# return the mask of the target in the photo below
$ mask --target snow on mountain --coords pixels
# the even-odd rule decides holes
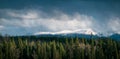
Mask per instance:
[[[53,34],[51,35],[58,34],[65,34],[76,33],[81,34],[85,34],[92,35],[90,34],[94,35],[98,34],[97,33],[91,29],[79,29],[77,30],[65,30],[57,32],[40,32],[34,33],[34,35],[38,35],[47,34]]]

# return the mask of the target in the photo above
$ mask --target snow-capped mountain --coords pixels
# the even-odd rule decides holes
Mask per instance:
[[[91,38],[91,34],[93,38],[106,37],[119,40],[120,36],[120,34],[112,32],[104,33],[100,33],[93,31],[95,30],[89,29],[80,29],[76,30],[65,30],[57,32],[38,32],[33,34],[39,36],[40,35],[41,36],[45,36],[54,37],[52,36],[61,37],[78,37]]]
[[[80,29],[76,30],[65,30],[57,32],[40,32],[34,33],[34,35],[38,35],[49,34],[55,35],[56,34],[71,34],[76,33],[77,34],[81,34],[92,35],[90,34],[94,35],[98,34],[97,33],[91,29]]]

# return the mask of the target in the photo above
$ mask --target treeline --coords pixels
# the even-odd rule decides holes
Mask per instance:
[[[120,59],[120,42],[118,41],[117,41],[110,39],[104,39],[104,40],[100,38],[96,40],[94,39],[92,39],[88,40],[83,38],[79,39],[80,38],[69,39],[65,38],[67,39],[53,40],[48,41],[34,40],[24,39],[18,38],[20,39],[9,38],[5,38],[1,40],[0,45],[0,59]],[[60,41],[60,40],[64,40],[62,41]]]

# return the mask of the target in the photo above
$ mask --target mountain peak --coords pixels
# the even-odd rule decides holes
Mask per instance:
[[[47,34],[54,34],[52,35],[57,34],[65,34],[76,33],[81,34],[85,34],[92,35],[90,34],[94,35],[98,34],[97,33],[91,29],[78,29],[76,30],[66,30],[55,32],[40,32],[34,33],[34,35],[38,35]]]

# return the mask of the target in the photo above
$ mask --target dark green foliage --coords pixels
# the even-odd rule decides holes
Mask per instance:
[[[69,38],[71,39],[67,38],[63,39],[49,40],[49,38],[44,40],[43,39],[41,40],[31,40],[22,38],[16,39],[11,38],[7,37],[9,38],[4,38],[4,40],[1,40],[0,45],[0,59],[120,59],[120,43],[119,41],[115,41],[111,39],[96,39],[98,40],[92,39],[88,40],[83,38]]]

